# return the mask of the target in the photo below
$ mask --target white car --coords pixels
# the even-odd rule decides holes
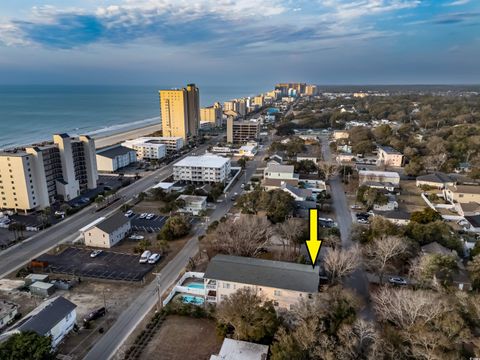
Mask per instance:
[[[160,259],[160,255],[157,253],[152,254],[149,258],[148,261],[149,264],[154,264]]]
[[[151,213],[149,214],[145,217],[146,220],[150,220],[154,218],[155,216],[156,215]]]
[[[399,277],[390,277],[389,279],[389,283],[396,285],[407,285],[407,281],[403,278]]]
[[[95,250],[91,252],[90,256],[91,258],[95,258],[96,257],[102,253],[103,253],[103,250]]]
[[[124,215],[127,217],[130,217],[134,215],[133,211],[132,210],[128,210]]]
[[[139,263],[146,263],[148,262],[151,255],[152,255],[150,251],[149,250],[145,250],[142,254],[139,260]]]
[[[142,213],[141,215],[140,213],[139,219],[143,219],[147,217],[149,215],[146,213]]]
[[[143,240],[144,238],[144,236],[135,234],[132,234],[129,238],[129,239],[134,240]]]

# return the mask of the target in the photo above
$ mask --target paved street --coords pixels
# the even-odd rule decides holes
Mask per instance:
[[[85,357],[84,360],[110,359],[114,356],[128,337],[134,330],[142,320],[158,302],[158,293],[163,294],[173,283],[187,264],[190,257],[193,257],[198,251],[198,244],[197,237],[204,233],[205,227],[197,226],[193,237],[180,252],[161,272],[157,277],[157,283],[153,282],[146,287],[138,296],[136,300],[125,310],[114,324],[98,342],[94,346]],[[230,198],[231,194],[242,192],[241,185],[244,181],[248,182],[263,159],[265,155],[265,146],[256,156],[253,160],[247,162],[245,170],[246,175],[242,174],[223,199],[222,203],[217,203],[214,211],[210,217],[210,223],[223,217],[229,211],[233,204]],[[120,353],[117,358],[121,358]]]
[[[352,222],[352,217],[345,194],[344,188],[338,175],[330,180],[329,184],[334,207],[341,236],[341,240],[343,248],[348,249],[352,244],[351,236]],[[365,319],[373,319],[373,312],[371,307],[369,290],[368,287],[368,280],[363,266],[356,271],[346,280],[346,284],[349,288],[354,290],[362,299],[365,303],[365,307],[362,309],[361,314]],[[325,161],[332,161],[328,137],[321,137],[322,147],[322,155]]]
[[[12,247],[0,252],[0,278],[4,277],[11,272],[18,269],[31,260],[61,243],[72,241],[79,237],[78,230],[102,216],[108,216],[121,208],[121,205],[131,199],[139,193],[145,191],[154,185],[159,180],[167,178],[171,175],[173,167],[173,163],[151,173],[147,176],[137,181],[129,186],[118,191],[118,195],[123,198],[119,201],[98,212],[94,212],[94,205],[87,207],[76,214],[69,217],[60,223],[49,228]],[[197,154],[204,153],[209,144],[205,144],[192,151]],[[178,161],[189,154],[187,154],[176,160]]]

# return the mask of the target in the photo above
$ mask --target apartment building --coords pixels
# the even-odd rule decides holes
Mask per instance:
[[[218,127],[222,125],[223,116],[223,112],[222,107],[220,103],[216,102],[213,106],[201,108],[200,111],[200,121],[204,123],[211,123],[213,127]]]
[[[305,93],[307,84],[305,83],[280,83],[275,85],[275,90],[280,90],[282,95],[288,95],[290,90],[294,90],[297,94],[303,94]]]
[[[302,299],[311,297],[318,292],[319,284],[319,267],[313,268],[309,265],[242,257],[223,255],[217,255],[209,262],[204,278],[206,293],[206,301],[212,303],[219,303],[239,289],[250,288],[265,299],[273,301],[275,308],[290,309]]]
[[[47,142],[19,150],[0,153],[0,208],[26,212],[47,207],[57,199],[70,200],[78,196],[89,189],[96,189],[98,177],[94,142],[89,136],[81,136],[73,139],[66,134],[58,134],[53,136],[53,142]]]
[[[257,140],[259,136],[260,132],[260,125],[258,122],[241,120],[237,121],[230,117],[227,120],[227,142],[235,144],[244,143],[253,140]]]
[[[123,143],[122,142],[122,146],[135,150],[136,154],[138,160],[158,160],[163,159],[166,155],[167,151],[167,147],[166,145],[150,139],[148,138],[140,138],[136,140],[130,140]]]
[[[163,135],[167,137],[181,137],[185,142],[198,135],[200,120],[199,89],[193,84],[188,84],[186,88],[159,91]]]
[[[260,96],[255,96],[254,99],[254,104],[260,106],[258,107],[263,107],[265,105],[264,98],[262,95],[258,95]]]
[[[94,247],[105,248],[111,248],[119,242],[124,239],[131,229],[131,223],[129,218],[120,213],[117,213],[107,218],[100,218],[80,230],[84,237],[85,245]]]
[[[142,137],[140,138],[126,141],[121,145],[126,147],[133,148],[133,144],[137,144],[139,146],[143,146],[140,144],[145,144],[145,146],[149,146],[151,144],[161,144],[165,145],[167,154],[171,154],[177,152],[183,148],[185,143],[182,137]]]
[[[378,146],[378,152],[377,165],[382,166],[386,166],[399,167],[403,166],[404,162],[404,157],[402,153],[393,148],[389,146]]]
[[[97,161],[97,165],[98,171],[109,172],[114,172],[131,164],[137,162],[137,154],[134,149],[119,145],[98,151],[96,155]]]
[[[227,158],[215,155],[204,155],[200,156],[189,156],[181,160],[173,165],[173,173],[175,181],[183,181],[193,183],[218,183],[222,182],[225,183],[229,178],[231,166],[231,161]]]

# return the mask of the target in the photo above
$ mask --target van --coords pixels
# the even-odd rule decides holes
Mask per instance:
[[[151,252],[147,250],[143,252],[140,258],[139,263],[147,263],[149,258],[150,258],[151,254]]]

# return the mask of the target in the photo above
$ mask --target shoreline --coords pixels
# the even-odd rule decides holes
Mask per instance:
[[[127,140],[133,139],[151,134],[162,129],[161,124],[157,124],[153,125],[149,125],[142,127],[128,130],[112,134],[106,135],[92,135],[92,137],[95,141],[95,146],[97,150],[103,148],[118,144]]]

